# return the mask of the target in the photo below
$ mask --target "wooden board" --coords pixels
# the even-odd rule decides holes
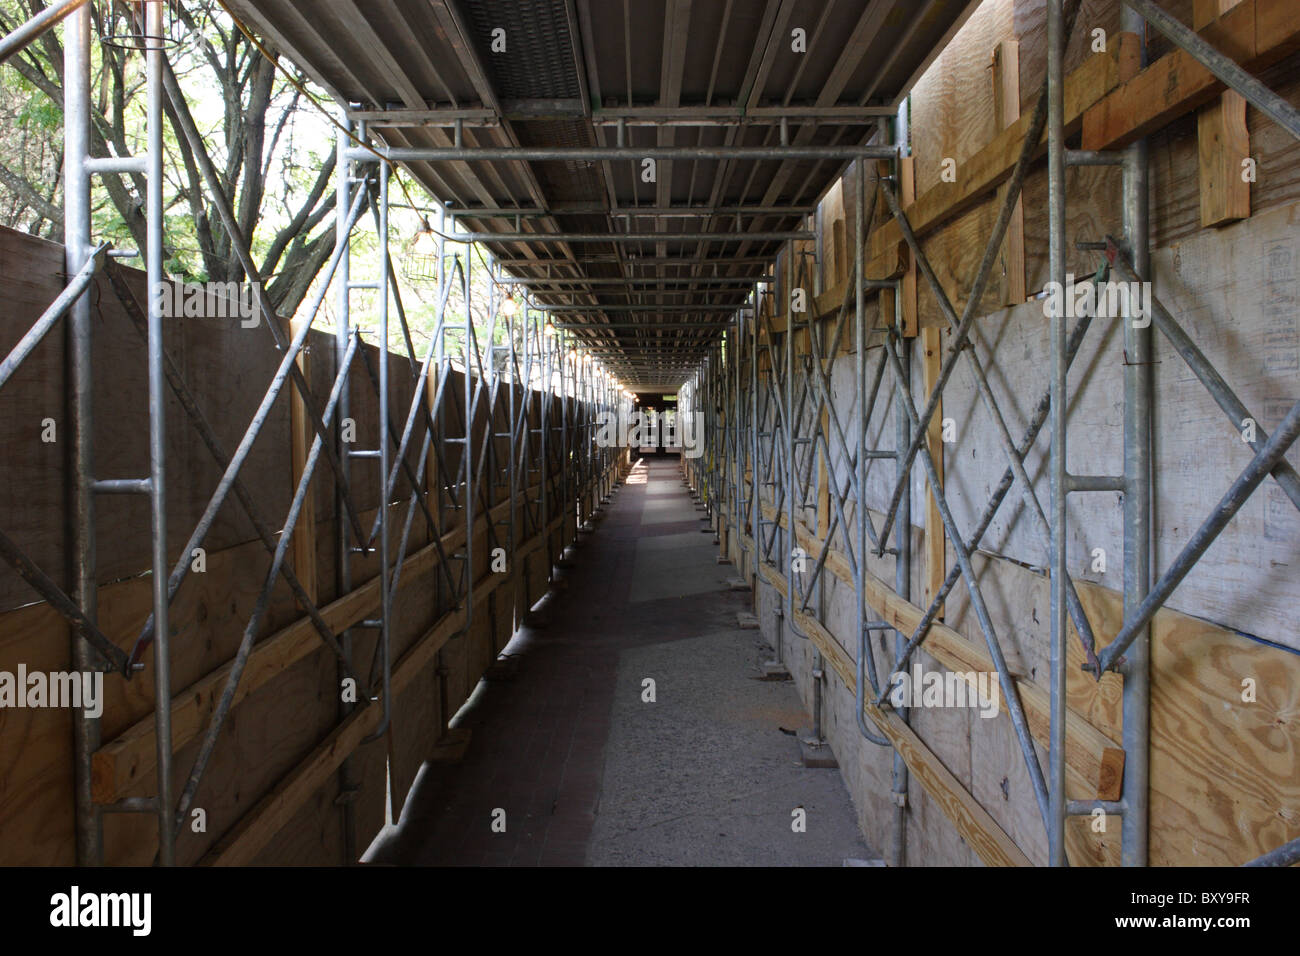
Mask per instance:
[[[293,568],[308,597],[315,603],[318,599],[316,553],[316,497],[313,488],[305,499],[294,535],[292,561]],[[315,432],[310,420],[306,403],[300,394],[291,395],[291,477],[293,488],[296,490],[305,471]],[[297,363],[307,381],[312,381],[311,352],[305,348],[297,358]],[[290,334],[295,335],[301,326],[296,320],[290,327]]]
[[[47,864],[56,860],[72,864],[73,839],[71,720],[63,709],[22,710],[0,708],[0,845],[5,863]],[[231,655],[262,584],[268,557],[259,542],[208,554],[208,572],[192,575],[173,603],[170,621],[176,635],[172,643],[172,669],[177,684],[189,683]],[[0,669],[12,672],[20,661],[32,669],[67,670],[70,665],[68,627],[46,604],[36,604],[0,615]],[[129,648],[151,610],[150,579],[141,576],[99,588],[100,627],[120,646]],[[111,674],[104,680],[105,707],[102,725],[106,738],[114,735],[153,710],[152,657],[145,654],[145,667],[129,683]],[[294,601],[282,583],[274,590],[266,625],[271,629],[295,617]]]
[[[1160,58],[1089,108],[1083,119],[1082,148],[1087,149],[1114,149],[1125,145],[1212,101],[1225,87],[1187,52],[1178,49]],[[1291,0],[1244,0],[1197,32],[1249,71],[1258,71],[1300,49],[1300,8]]]
[[[1109,739],[1080,715],[1070,715],[1074,718],[1067,723],[1067,767],[1089,798],[1118,799],[1122,779],[1123,751],[1115,741]],[[994,672],[993,663],[987,649],[943,624],[932,624],[923,646],[932,657],[950,671],[969,674]],[[879,578],[869,573],[865,577],[865,594],[874,614],[909,635],[914,632],[924,612],[922,608],[902,598]],[[1040,685],[1017,674],[1014,682],[1032,735],[1045,748],[1050,740],[1050,702],[1047,691]],[[846,556],[832,547],[825,566],[843,582],[852,584],[852,571]],[[797,525],[796,540],[809,554],[819,554],[823,543],[806,527]],[[784,514],[778,517],[770,506],[764,505],[764,516],[786,527]],[[1005,710],[1007,701],[1000,697],[1000,705]]]
[[[1250,156],[1250,144],[1246,121],[1246,101],[1238,92],[1226,90],[1198,112],[1199,174],[1201,225],[1209,227],[1244,218],[1250,215],[1250,182],[1243,176],[1242,161]],[[1239,0],[1193,0],[1193,28],[1200,30],[1234,6]]]
[[[0,526],[57,583],[67,589],[65,483],[72,432],[66,404],[64,325],[57,324],[6,385],[0,411],[0,442],[6,450],[6,494],[0,502]],[[233,452],[251,419],[281,358],[265,325],[247,329],[233,319],[190,318],[165,323],[164,343],[224,448]],[[148,472],[147,382],[143,341],[104,275],[98,277],[92,290],[94,441],[97,478],[144,477]],[[7,305],[0,317],[0,349],[6,354],[63,289],[63,247],[0,227],[0,299]],[[166,409],[168,554],[180,554],[221,473],[168,389]],[[97,572],[102,584],[149,570],[149,502],[139,495],[100,496],[96,500]],[[265,516],[282,516],[290,503],[283,452],[290,438],[287,398],[275,404],[241,474],[248,486],[260,489],[259,502]],[[211,553],[254,539],[254,531],[234,500],[221,509],[204,544]],[[5,564],[0,567],[0,611],[36,601],[36,593]],[[121,269],[140,302],[145,300],[143,272]],[[43,421],[55,421],[55,442],[42,442]]]
[[[941,804],[947,817],[987,865],[1028,866],[1030,862],[958,780],[921,741],[914,731],[893,712],[881,710],[868,700],[864,711],[893,745],[930,796]],[[856,693],[856,665],[832,633],[813,617],[796,609],[795,624],[817,645],[850,693]],[[763,575],[783,597],[787,582],[776,570],[765,564],[762,567]]]
[[[922,605],[927,607],[942,588],[947,572],[946,539],[937,500],[932,489],[927,487],[925,498],[924,525],[925,530],[924,551]],[[923,381],[923,394],[928,401],[937,383],[943,356],[942,346],[943,332],[937,328],[924,328],[921,334]],[[943,414],[941,397],[926,433],[926,443],[942,488],[944,471]],[[937,619],[943,621],[943,608],[940,604]]]
[[[263,798],[277,799],[277,786],[337,728],[337,665],[284,585],[277,581],[245,676],[194,801],[207,815],[207,831],[185,830],[177,847],[181,863],[195,862]],[[174,730],[174,785],[179,792],[193,764],[205,726],[271,559],[234,503],[225,505],[206,543],[207,571],[190,574],[172,605],[172,659]],[[355,751],[354,769],[360,786],[354,836],[362,850],[386,820],[390,766],[396,810],[437,733],[437,714],[460,705],[511,630],[520,610],[510,598],[517,575],[491,583],[476,594],[477,625],[454,668],[455,701],[445,702],[430,662],[407,693],[394,693],[393,723],[382,742]],[[73,863],[71,724],[66,710],[5,711],[0,713],[0,852],[5,863]],[[169,324],[167,346],[227,450],[234,449],[278,359],[273,348],[252,349],[228,326],[187,321]],[[121,368],[121,376],[96,382],[96,389],[120,388],[122,394],[100,403],[101,473],[127,477],[140,467],[148,403],[137,400],[143,381],[141,344],[113,299],[99,295],[96,366]],[[155,792],[151,658],[130,683],[109,675],[95,780],[101,800]],[[336,595],[333,479],[322,464],[294,543],[292,559],[335,631],[373,613],[377,597],[377,557],[357,556],[353,562],[353,579],[366,582],[344,596]],[[129,648],[150,610],[149,578],[134,575],[148,549],[147,521],[130,512],[131,499],[102,499],[125,510],[101,509],[101,575],[124,575],[99,589],[99,625],[112,639]],[[341,849],[337,776],[331,769],[297,792],[245,859],[250,862],[337,863]],[[281,519],[313,438],[302,404],[289,392],[276,404],[243,474],[272,528]],[[42,603],[0,613],[0,669],[19,661],[48,670],[67,670],[70,641],[65,624]],[[169,475],[181,484],[168,520],[178,549],[219,474],[178,407],[169,409]],[[407,654],[441,612],[423,522],[417,520],[390,631],[395,655]],[[37,264],[28,270],[8,270],[0,284],[34,316],[57,294],[63,252],[54,245],[0,230],[0,255]],[[20,446],[33,414],[48,405],[44,392],[62,388],[62,335],[52,333],[42,353],[5,390]],[[105,862],[148,865],[156,848],[153,817],[116,814],[105,818]],[[360,360],[351,376],[352,410],[361,446],[377,442],[378,402]],[[319,397],[327,392],[334,378],[332,337],[313,331],[300,365]],[[58,447],[45,459],[29,455],[13,480],[61,488],[67,449]],[[368,527],[380,486],[376,469],[354,468],[353,495]],[[25,542],[46,563],[63,567],[61,531]],[[551,531],[557,547],[573,539],[574,517],[553,498]],[[454,511],[442,509],[446,550],[456,550],[465,538]],[[372,633],[358,632],[353,646],[359,668],[369,669],[376,641]],[[48,495],[25,516],[48,530],[62,527],[39,513],[47,504],[62,513],[62,499]],[[394,407],[406,407],[411,383],[398,375],[388,396]],[[476,564],[486,566],[486,516],[479,516]],[[10,313],[15,340],[31,318],[20,308]],[[498,633],[489,633],[491,603],[499,603]],[[10,514],[6,527],[26,532],[22,517]],[[520,557],[541,557],[539,537]],[[474,424],[476,436],[489,427],[485,411]],[[544,561],[532,586],[545,588]],[[393,506],[394,521],[404,518],[405,502]],[[14,600],[31,601],[24,584]],[[507,502],[492,513],[503,518]]]
[[[995,125],[998,130],[1004,129],[1020,118],[1019,43],[1014,40],[1004,40],[995,47],[991,67],[995,106]],[[1025,301],[1026,293],[1025,276],[1024,213],[1023,195],[1015,202],[1000,257],[1001,273],[999,285],[1003,304],[1012,305]],[[1003,200],[1006,185],[998,190],[999,206]]]
[[[93,788],[97,799],[106,803],[136,791],[149,780],[156,763],[153,713],[148,714],[101,747],[92,760]],[[321,639],[310,620],[304,616],[258,644],[251,654],[234,698],[235,705],[254,690],[273,680],[289,666],[320,649]],[[173,748],[179,749],[203,730],[231,670],[226,662],[177,694],[172,707]],[[336,634],[370,615],[378,607],[379,579],[374,575],[358,588],[320,609],[322,618]],[[432,583],[437,553],[435,545],[429,545],[409,556],[403,566],[399,594],[426,588]],[[460,525],[443,535],[442,547],[448,554],[463,544],[464,528]],[[499,518],[508,513],[508,502],[495,510],[494,516]],[[477,521],[482,528],[489,519],[486,514]]]
[[[1010,175],[1018,157],[1032,114],[1026,113],[995,136],[965,161],[957,164],[956,179],[952,182],[941,181],[919,194],[916,202],[905,211],[916,235],[923,236],[978,203]],[[1068,131],[1078,130],[1084,112],[1118,84],[1117,52],[1094,54],[1067,76],[1065,86],[1065,124]],[[874,258],[902,237],[897,225],[891,221],[873,235],[871,252]]]

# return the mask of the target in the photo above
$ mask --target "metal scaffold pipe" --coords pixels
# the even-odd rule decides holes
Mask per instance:
[[[730,160],[749,161],[889,159],[897,154],[893,147],[847,145],[843,146],[723,146],[619,147],[478,147],[464,148],[448,147],[356,148],[349,150],[348,159],[373,159],[377,153],[394,162],[560,161],[587,162],[686,160]]]
[[[713,232],[559,232],[555,233],[535,232],[514,232],[510,233],[480,232],[455,233],[454,241],[469,243],[536,243],[555,242],[578,243],[645,242],[697,242],[716,243],[739,242],[783,242],[813,238],[813,233],[805,230],[755,232],[743,231]]]
[[[1050,464],[1051,510],[1050,696],[1049,799],[1048,825],[1049,861],[1052,866],[1065,866],[1065,700],[1066,678],[1067,604],[1066,419],[1067,407],[1066,318],[1063,308],[1050,317],[1051,391],[1051,435]],[[1046,82],[1048,154],[1049,230],[1049,280],[1064,289],[1066,240],[1065,198],[1064,65],[1065,43],[1064,0],[1047,0],[1047,53]]]
[[[82,294],[72,306],[69,316],[67,347],[72,398],[71,470],[73,474],[69,549],[72,556],[72,596],[81,614],[92,624],[97,624],[97,599],[95,522],[93,434],[94,420],[91,306],[89,295]],[[66,272],[75,275],[85,266],[89,253],[91,218],[89,173],[86,168],[90,137],[90,10],[83,6],[71,13],[64,36],[64,236]],[[100,745],[100,721],[77,709],[73,717],[77,862],[85,867],[102,864],[102,819],[91,793],[91,758]],[[71,659],[76,670],[94,670],[98,655],[84,636],[73,630]]]
[[[1230,57],[1218,50],[1168,12],[1149,0],[1121,0],[1124,4],[1189,54],[1229,88],[1239,93],[1253,106],[1295,137],[1300,139],[1300,112],[1285,99],[1272,91],[1239,65]]]
[[[0,64],[2,64],[68,16],[86,5],[89,0],[59,0],[41,11],[0,40]],[[70,37],[74,31],[69,31]]]
[[[151,551],[154,639],[154,685],[158,799],[159,861],[164,867],[175,864],[175,837],[173,828],[171,703],[170,631],[168,616],[171,594],[168,588],[166,467],[167,441],[165,422],[166,390],[163,356],[163,332],[159,298],[152,293],[164,282],[163,111],[163,3],[151,2],[144,5],[144,44],[146,51],[147,122],[146,269],[150,293],[147,314],[150,476],[151,486]]]
[[[1152,523],[1154,481],[1152,448],[1153,406],[1153,346],[1150,322],[1142,322],[1131,307],[1122,318],[1125,360],[1123,370],[1124,405],[1123,562],[1124,615],[1128,619],[1147,597],[1152,577],[1153,528]],[[1122,800],[1126,808],[1121,821],[1121,865],[1146,866],[1148,861],[1148,818],[1150,779],[1150,631],[1144,629],[1131,654],[1122,689],[1122,742],[1125,754]],[[1122,222],[1137,281],[1151,280],[1149,245],[1150,230],[1148,148],[1145,137],[1127,147],[1122,168]],[[1141,39],[1145,34],[1142,20],[1129,9],[1123,9],[1122,25]],[[1140,39],[1140,65],[1146,66],[1146,43]],[[1059,710],[1064,719],[1066,708],[1063,702]]]

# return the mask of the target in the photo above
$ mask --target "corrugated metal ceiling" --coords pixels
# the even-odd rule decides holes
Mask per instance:
[[[861,108],[892,107],[974,7],[974,0],[230,0],[231,8],[337,98],[371,119],[375,135],[391,146],[451,146],[451,110],[471,118],[463,131],[466,146],[614,146],[618,115],[630,118],[625,143],[630,146],[779,145],[780,129],[772,115],[786,112],[791,145],[862,144],[876,135],[875,119]],[[703,232],[735,229],[735,218],[709,210],[740,206],[811,208],[844,168],[839,161],[674,160],[661,163],[657,183],[642,183],[634,162],[409,162],[412,173],[475,232],[515,232],[517,220],[497,215],[501,207],[543,212],[518,221],[529,232]],[[748,240],[739,232],[730,242],[492,243],[493,252],[518,276],[619,277],[750,276],[767,272],[780,244]],[[605,283],[578,294],[538,294],[540,302],[594,305],[646,305],[646,312],[582,313],[583,337],[606,346],[637,346],[612,362],[625,382],[644,388],[675,387],[685,374],[652,371],[649,344],[689,362],[711,334],[673,328],[708,316],[704,313],[652,313],[655,304],[740,304],[744,293],[677,296]],[[784,208],[770,215],[747,214],[742,225],[749,232],[785,231],[802,226],[804,217]],[[693,218],[609,214],[637,207],[697,207]],[[492,51],[493,30],[506,30],[506,52]],[[796,27],[807,35],[806,53],[791,50]],[[639,322],[644,328],[599,329],[606,321]],[[811,110],[838,111],[836,118],[810,118]]]

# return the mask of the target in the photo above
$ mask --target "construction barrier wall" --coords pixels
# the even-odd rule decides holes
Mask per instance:
[[[446,726],[548,585],[551,570],[540,532],[516,541],[501,572],[490,551],[488,522],[509,525],[509,492],[501,472],[491,512],[475,507],[472,626],[465,632],[465,609],[451,600],[425,518],[416,514],[391,617],[393,712],[386,732],[374,742],[362,742],[382,725],[379,702],[341,718],[338,666],[282,579],[277,581],[236,697],[177,841],[177,863],[338,864],[347,845],[362,853],[388,819],[396,819],[420,766],[446,744]],[[232,495],[205,541],[204,568],[190,573],[172,605],[174,786],[181,792],[270,564],[270,555]],[[9,483],[0,499],[0,525],[61,588],[68,589],[68,414],[64,336],[52,333],[7,384],[0,427]],[[72,715],[68,709],[0,707],[0,864],[76,863]],[[227,453],[237,446],[282,356],[263,327],[245,328],[238,319],[177,318],[165,322],[166,348]],[[147,394],[143,342],[105,274],[93,287],[96,470],[103,478],[147,474]],[[322,465],[294,538],[289,561],[334,633],[353,627],[353,661],[374,688],[380,687],[375,631],[355,626],[378,614],[377,556],[354,555],[351,590],[338,591],[335,481]],[[128,651],[151,611],[148,499],[115,494],[97,500],[99,628]],[[105,674],[101,744],[92,761],[94,799],[104,805],[157,793],[151,653],[131,679]],[[0,673],[71,671],[69,625],[7,567],[0,571]],[[276,402],[240,476],[264,518],[280,529],[313,434],[288,389]],[[0,229],[0,341],[15,342],[64,287],[63,247]],[[222,472],[170,392],[167,419],[169,557],[178,556]],[[578,445],[576,402],[568,402],[570,448],[554,448],[545,475],[533,468],[517,504],[538,511],[543,480],[548,482],[549,555],[563,553],[621,460],[583,484],[573,480]],[[157,825],[153,813],[104,813],[104,862],[148,866],[157,852]],[[359,359],[348,383],[359,448],[378,440],[378,395]],[[327,396],[336,374],[334,335],[312,330],[302,363],[315,396]],[[436,530],[449,561],[465,550],[464,512],[445,505],[433,462],[423,500],[443,503]],[[367,530],[382,496],[377,461],[352,462],[352,497]],[[450,401],[441,418],[444,467],[456,474],[463,443],[463,410]],[[392,356],[391,407],[399,430],[415,386],[403,357]],[[402,479],[390,504],[394,564],[411,487]],[[498,395],[493,434],[510,434],[505,384]],[[144,274],[121,269],[138,302],[144,300]],[[356,791],[341,794],[338,769],[348,757]],[[488,417],[483,404],[474,423],[474,447],[481,448]],[[461,395],[464,372],[450,367],[446,387]],[[548,423],[558,444],[562,425],[559,400]],[[509,461],[510,438],[496,437],[498,462]],[[535,394],[529,427],[537,441],[540,402]],[[524,389],[513,385],[518,409]],[[407,455],[418,466],[418,444]]]
[[[772,473],[772,361],[765,347],[786,337],[787,246],[774,295],[760,297],[757,344],[729,338],[726,360],[701,374],[716,401],[718,473],[687,469],[695,488],[710,494],[725,553],[754,585],[761,626],[813,708],[815,669],[822,671],[822,721],[870,844],[887,852],[897,803],[890,786],[895,747],[909,769],[904,860],[908,865],[1044,864],[1048,850],[1046,832],[1006,708],[982,718],[979,708],[913,707],[909,725],[869,707],[894,748],[867,743],[854,717],[857,646],[853,575],[837,529],[811,606],[789,621],[783,609],[791,548],[807,553],[807,582],[835,516],[827,475],[846,488],[851,471],[823,416],[809,498],[795,497],[796,537],[788,537],[782,452]],[[1221,101],[1209,75],[1151,32],[1148,67],[1136,60],[1136,35],[1121,32],[1119,3],[1085,1],[1066,53],[1066,141],[1072,149],[1113,150],[1148,135],[1153,289],[1266,430],[1273,428],[1300,394],[1300,155],[1288,133],[1240,104],[1242,143],[1224,146],[1204,116]],[[1154,865],[1238,865],[1300,836],[1300,637],[1294,613],[1300,597],[1300,515],[1279,486],[1267,478],[1155,616],[1151,636],[1149,862]],[[910,100],[911,152],[896,181],[905,212],[943,288],[960,315],[1038,94],[1045,56],[1043,5],[1009,0],[981,5],[915,88]],[[1154,576],[1162,572],[1252,455],[1239,423],[1228,420],[1163,336],[1155,335],[1153,416]],[[1050,382],[1049,321],[1039,296],[1047,281],[1047,172],[1041,154],[1031,169],[970,338],[1016,441]],[[1013,488],[971,558],[1043,767],[1048,761],[1050,560],[1018,488]],[[855,177],[847,174],[827,195],[815,220],[819,238],[796,247],[796,284],[812,286],[811,309],[795,318],[795,380],[802,383],[811,327],[825,357],[840,306],[847,300],[849,321],[828,372],[839,417],[849,436],[865,426],[854,403],[853,268]],[[968,536],[1008,465],[995,425],[964,360],[956,365],[928,439],[956,525]],[[899,278],[899,317],[890,293],[867,292],[868,327],[905,327],[913,402],[923,409],[947,349],[948,323],[880,196],[865,257],[867,279]],[[1072,475],[1122,473],[1125,346],[1118,319],[1095,319],[1070,370],[1068,466]],[[1120,675],[1089,675],[1072,627],[1067,666],[1066,796],[1074,800],[1118,800],[1124,771]],[[1069,498],[1067,563],[1101,649],[1122,624],[1122,494],[1112,490]],[[909,594],[896,590],[894,557],[867,547],[867,613],[910,636],[955,559],[918,461],[910,477],[911,553]],[[1296,102],[1300,23],[1293,5],[1243,0],[1213,27],[1273,90]],[[1067,269],[1081,280],[1097,272],[1106,235],[1122,235],[1120,173],[1114,166],[1067,168]],[[910,665],[941,674],[994,670],[965,585],[959,580]],[[1073,865],[1116,865],[1121,858],[1118,816],[1067,818],[1067,854]],[[754,542],[749,362],[758,361],[762,518],[780,527],[774,547]],[[868,448],[894,448],[898,407],[888,363],[866,431]],[[880,459],[868,471],[865,500],[878,527],[895,484],[894,462]],[[1023,462],[1041,502],[1050,501],[1046,428]],[[894,659],[894,633],[875,631],[869,640],[880,675],[889,676]],[[1214,208],[1220,192],[1240,193],[1244,157],[1254,161],[1244,208]],[[797,442],[817,434],[819,423],[795,390]],[[1216,166],[1216,143],[1231,154],[1230,176]],[[850,540],[857,541],[852,494],[845,503]],[[868,342],[868,368],[881,353],[877,335]],[[801,444],[794,459],[801,476],[810,465]],[[725,451],[738,421],[738,457]]]

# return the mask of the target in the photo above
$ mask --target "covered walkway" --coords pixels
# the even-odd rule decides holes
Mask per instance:
[[[0,40],[0,64],[60,31],[61,53],[25,65],[62,120],[61,170],[38,215],[63,227],[63,244],[0,227],[0,444],[7,452],[0,531],[0,675],[103,680],[102,707],[47,707],[44,690],[0,717],[0,863],[146,864],[827,864],[882,858],[891,866],[1291,865],[1300,861],[1300,456],[1299,4],[1292,0],[226,0],[217,3],[32,1],[34,20]],[[209,142],[189,60],[208,56],[199,6],[261,80],[231,80],[225,98],[310,104],[314,126],[233,123],[223,149]],[[306,206],[277,241],[246,215],[274,191],[231,181],[222,161],[284,140],[310,138]],[[188,282],[183,317],[165,303],[188,226],[219,239],[204,255],[240,281]],[[97,73],[144,90],[127,110],[130,136],[106,140]],[[806,769],[798,751],[812,723],[844,772]],[[301,275],[302,297],[273,301],[266,280]],[[261,255],[311,247],[306,271]],[[113,73],[98,46],[132,53],[129,72]],[[641,457],[642,445],[686,449],[687,459]]]
[[[469,741],[460,760],[430,761],[415,784],[398,827],[383,832],[367,859],[380,864],[501,865],[838,865],[846,858],[868,858],[842,778],[834,771],[803,768],[792,732],[810,723],[792,682],[759,679],[771,649],[755,630],[740,630],[736,615],[750,609],[750,594],[727,590],[735,569],[716,563],[717,549],[682,481],[677,457],[641,459],[609,504],[597,532],[585,539],[540,618],[546,626],[524,628],[505,650],[507,665],[494,668],[452,723]],[[792,831],[793,810],[807,810],[806,832]],[[505,810],[505,832],[493,832],[493,811]],[[654,680],[655,702],[643,702],[646,679]]]

